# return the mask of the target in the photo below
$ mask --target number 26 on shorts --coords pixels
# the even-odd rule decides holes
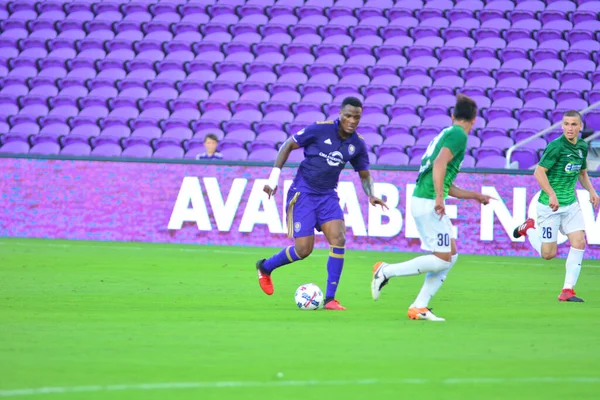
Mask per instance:
[[[545,239],[552,239],[552,228],[550,227],[542,227],[542,238]]]

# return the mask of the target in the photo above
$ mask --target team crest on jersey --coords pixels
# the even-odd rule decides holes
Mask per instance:
[[[350,155],[353,155],[355,151],[356,150],[354,145],[350,144],[348,148],[348,151]]]
[[[579,157],[582,158],[583,158],[583,154],[581,150],[578,150]]]
[[[295,222],[294,225],[294,230],[295,232],[299,232],[301,228],[301,223],[299,222]]]

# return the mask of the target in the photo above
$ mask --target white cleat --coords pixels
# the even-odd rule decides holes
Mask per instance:
[[[408,309],[408,317],[413,320],[423,320],[434,321],[438,322],[445,321],[445,319],[438,317],[431,312],[431,309],[427,308],[421,308],[413,307]]]
[[[373,268],[373,276],[371,286],[372,296],[375,301],[377,301],[380,295],[382,288],[387,284],[389,280],[383,273],[383,268],[389,264],[382,262],[377,262]]]

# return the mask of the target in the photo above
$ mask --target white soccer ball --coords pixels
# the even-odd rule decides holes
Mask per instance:
[[[302,310],[315,310],[319,308],[322,304],[324,299],[323,293],[320,288],[316,285],[312,283],[308,283],[298,287],[295,293],[295,301],[298,307]]]

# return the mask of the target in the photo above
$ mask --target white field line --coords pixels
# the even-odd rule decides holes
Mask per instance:
[[[5,398],[23,396],[78,393],[136,391],[200,389],[256,388],[273,387],[298,387],[321,386],[358,386],[387,384],[392,385],[464,385],[481,384],[485,385],[494,384],[537,384],[541,383],[552,384],[570,383],[583,384],[600,384],[600,377],[525,377],[521,378],[451,378],[439,380],[414,378],[400,379],[369,379],[347,380],[284,380],[262,381],[227,381],[205,382],[183,382],[101,385],[79,386],[47,387],[0,390],[0,396]]]
[[[79,242],[74,242],[74,244],[60,243],[26,243],[0,240],[0,245],[8,246],[27,247],[38,247],[67,248],[76,247],[98,249],[108,249],[138,251],[151,251],[152,249],[148,247],[130,245],[106,244],[102,245],[98,244]],[[257,251],[242,250],[238,248],[232,248],[231,250],[213,249],[187,247],[182,248],[167,246],[160,249],[160,251],[167,251],[191,253],[204,252],[208,251],[213,253],[222,254],[256,255]],[[493,265],[517,265],[522,266],[525,264],[505,261],[477,261],[478,264]],[[527,262],[526,266],[548,266],[548,263],[540,262]],[[329,255],[316,253],[309,256],[312,258],[325,258]],[[360,259],[373,259],[373,257],[362,255],[353,255],[352,257]],[[590,265],[588,261],[583,268],[600,268],[600,265]],[[160,245],[161,243],[155,243]]]

